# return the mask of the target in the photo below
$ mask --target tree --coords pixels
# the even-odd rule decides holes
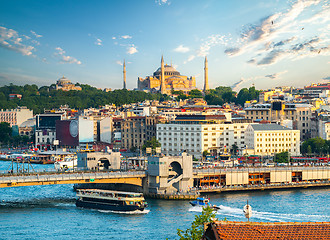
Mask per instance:
[[[278,163],[288,163],[288,159],[289,155],[288,156],[288,151],[284,151],[286,152],[283,152],[275,154],[275,157],[274,161]]]
[[[204,158],[205,157],[209,155],[211,154],[206,150],[204,150],[202,154]]]
[[[12,135],[12,128],[11,128],[9,123],[5,122],[1,122],[0,125],[0,143],[5,144],[6,144],[11,141]]]
[[[180,229],[177,229],[177,233],[180,238],[180,240],[200,240],[202,237],[204,233],[204,224],[211,221],[213,217],[214,219],[216,214],[212,211],[214,210],[208,206],[205,208],[203,208],[202,213],[199,215],[195,215],[195,219],[192,223],[191,228],[189,228],[184,231]]]
[[[233,155],[237,155],[238,147],[236,144],[233,144],[231,148],[231,154]]]
[[[156,147],[161,147],[161,146],[160,142],[155,138],[157,137],[152,137],[152,139],[148,141],[143,145],[142,149],[145,150],[145,149],[151,147],[149,148],[156,149]]]

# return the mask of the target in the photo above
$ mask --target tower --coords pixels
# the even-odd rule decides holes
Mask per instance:
[[[161,79],[160,92],[163,94],[167,93],[166,92],[165,77],[164,70],[165,72],[164,67],[164,62],[163,57],[162,55],[161,62]]]
[[[124,59],[123,68],[123,89],[127,89],[126,86],[126,68],[125,61]]]
[[[207,57],[205,57],[204,70],[204,91],[203,89],[204,95],[208,89],[209,91],[208,76],[208,62]]]

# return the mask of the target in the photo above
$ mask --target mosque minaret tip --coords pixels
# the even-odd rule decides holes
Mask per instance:
[[[125,61],[124,59],[123,68],[123,89],[127,89],[126,84],[126,66]]]
[[[164,60],[162,55],[161,62],[161,81],[160,90],[161,94],[166,94],[165,78],[165,76],[164,71],[165,73],[164,64]]]
[[[208,62],[207,57],[205,57],[204,70],[204,87],[203,91],[205,94],[207,90],[209,90],[208,75]]]

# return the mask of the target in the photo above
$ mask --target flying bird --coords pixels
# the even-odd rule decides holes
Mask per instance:
[[[304,27],[301,29],[304,30]]]
[[[320,54],[321,50],[320,51],[319,49],[318,54]]]
[[[274,21],[271,21],[272,25],[274,24]]]

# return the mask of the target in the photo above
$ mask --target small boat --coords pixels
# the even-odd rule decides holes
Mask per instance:
[[[77,189],[77,195],[76,206],[79,207],[94,209],[107,210],[119,212],[125,212],[142,211],[148,206],[144,198],[142,193],[126,192],[109,190],[93,189]]]
[[[244,206],[243,211],[243,212],[245,216],[248,220],[249,222],[249,220],[252,216],[252,207],[248,204],[248,200],[247,199],[247,204]]]
[[[77,167],[77,157],[76,155],[74,156],[67,156],[61,161],[56,161],[54,164],[55,169],[58,170],[72,170]]]
[[[215,205],[210,204],[210,203],[208,198],[200,197],[196,197],[198,198],[194,201],[192,201],[189,203],[193,206],[200,206],[205,207],[210,206],[208,207],[215,209],[213,210],[218,210],[221,208]]]

